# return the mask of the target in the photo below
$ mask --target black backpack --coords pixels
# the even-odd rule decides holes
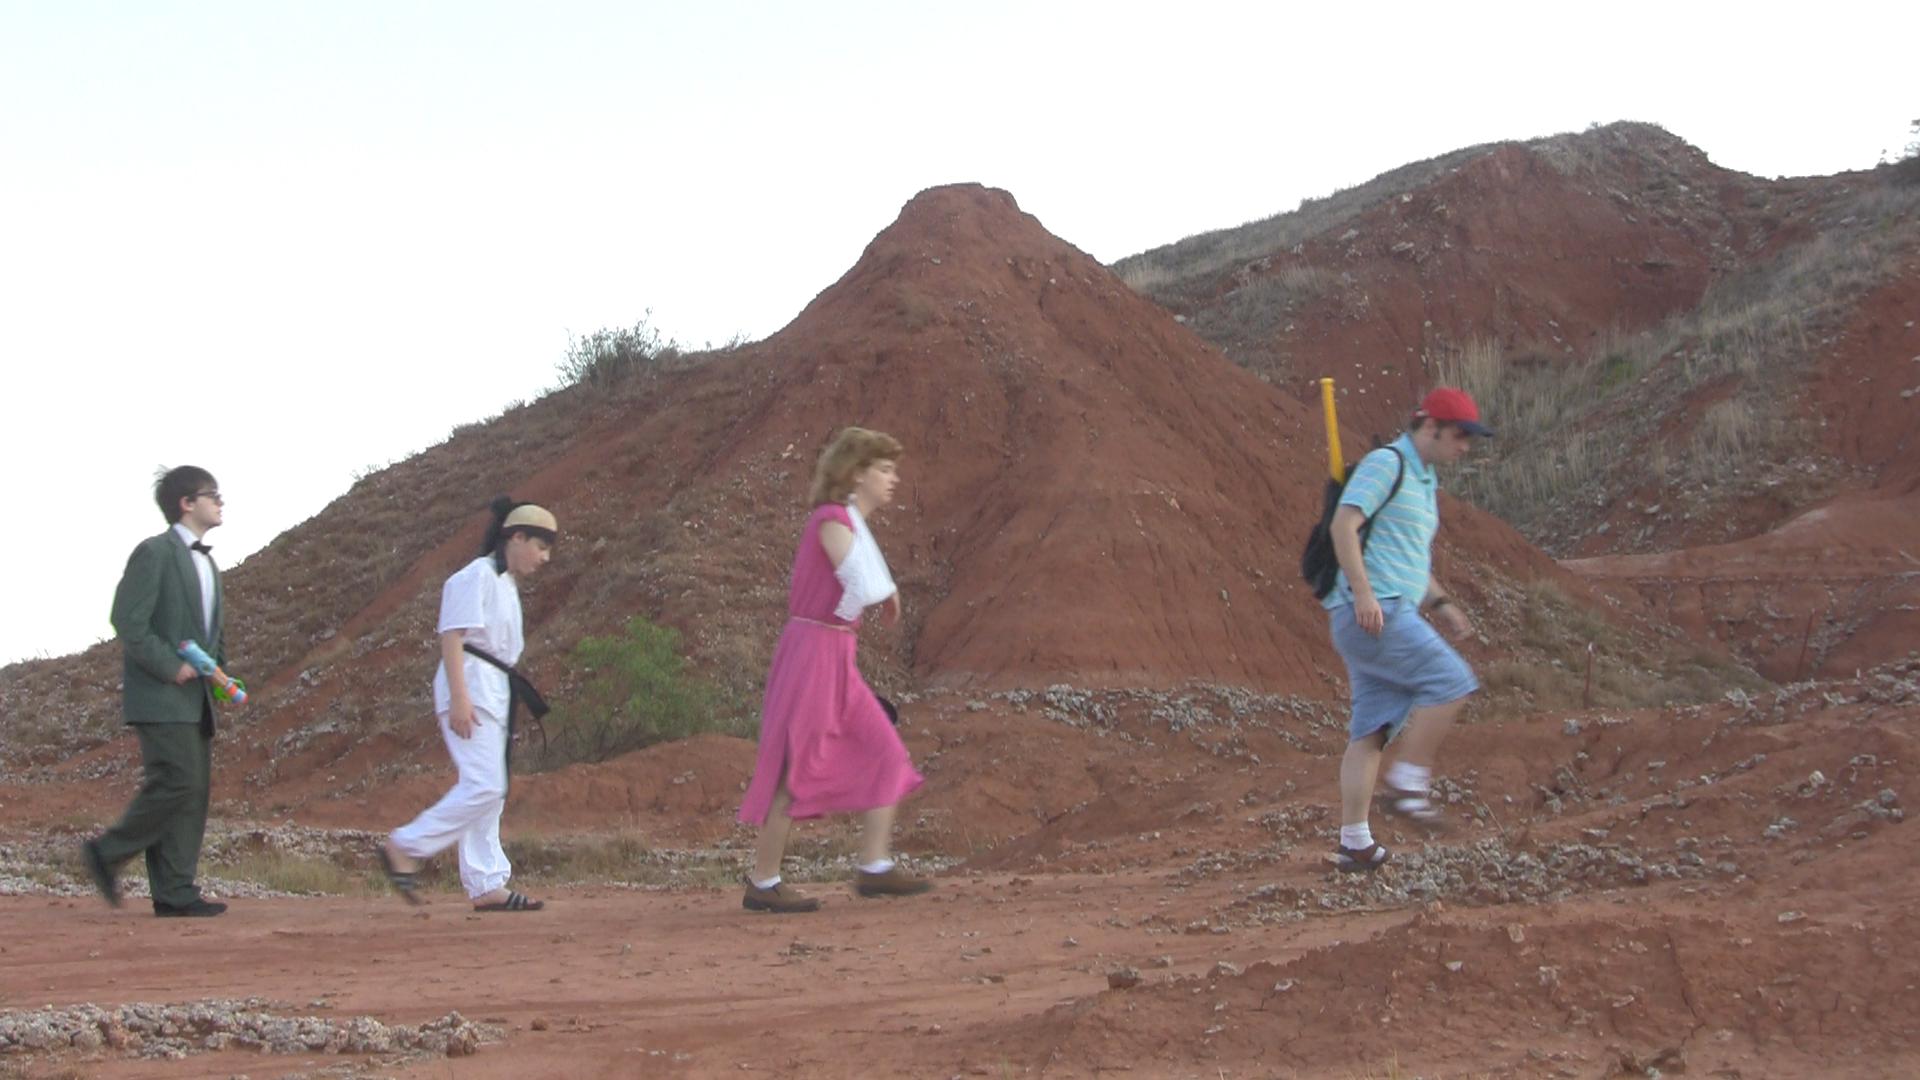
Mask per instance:
[[[1328,479],[1324,493],[1322,515],[1310,533],[1301,560],[1301,571],[1304,579],[1313,589],[1315,600],[1324,599],[1333,589],[1340,569],[1331,536],[1330,527],[1346,485],[1358,467],[1356,463],[1348,467],[1346,479],[1338,481]],[[1405,458],[1395,447],[1387,446],[1399,462],[1394,482],[1386,498],[1373,514],[1367,516],[1359,531],[1361,547],[1364,552],[1374,519],[1394,498],[1401,487],[1406,469]]]

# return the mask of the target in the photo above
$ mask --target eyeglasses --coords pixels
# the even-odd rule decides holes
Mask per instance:
[[[217,505],[224,505],[224,498],[218,490],[211,491],[200,491],[193,493],[191,499],[209,498]]]

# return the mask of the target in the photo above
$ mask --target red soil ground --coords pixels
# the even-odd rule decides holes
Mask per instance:
[[[287,1013],[417,1023],[454,1009],[505,1031],[474,1058],[394,1068],[397,1076],[1225,1076],[1609,1076],[1888,1077],[1920,1069],[1919,971],[1906,944],[1920,927],[1910,871],[1918,851],[1901,806],[1920,778],[1914,728],[1920,665],[1802,693],[1677,712],[1567,714],[1462,727],[1447,752],[1448,829],[1429,838],[1380,822],[1400,861],[1365,881],[1332,872],[1325,862],[1339,731],[1325,724],[1249,723],[1171,730],[1143,706],[1084,727],[1002,706],[974,713],[957,697],[915,707],[908,737],[931,783],[908,807],[910,848],[965,852],[964,833],[987,847],[917,900],[859,901],[834,885],[809,886],[828,900],[818,914],[777,918],[740,911],[736,890],[565,889],[538,915],[480,917],[446,894],[416,912],[389,898],[241,901],[219,922],[163,922],[87,900],[5,897],[5,1007],[263,996]],[[24,1075],[159,1077],[280,1074],[332,1063],[227,1050],[170,1063],[101,1055],[36,1059]],[[640,753],[575,790],[604,793],[595,783],[684,763],[680,746]],[[660,843],[691,840],[729,799],[717,794],[656,834]],[[530,794],[510,812],[510,828],[522,828],[546,796]],[[1128,967],[1141,973],[1133,989],[1109,988],[1108,973]]]
[[[1342,744],[1339,665],[1292,567],[1321,483],[1319,414],[1234,366],[994,191],[968,186],[924,192],[787,330],[756,346],[636,382],[602,403],[544,402],[394,470],[234,572],[230,598],[258,597],[259,699],[218,744],[216,815],[387,828],[435,796],[447,776],[422,703],[437,582],[466,557],[475,505],[504,488],[554,505],[568,542],[527,598],[531,668],[563,696],[571,642],[642,611],[682,629],[705,669],[765,670],[810,460],[833,426],[861,421],[907,440],[903,498],[876,523],[910,605],[902,631],[869,636],[865,662],[911,694],[904,732],[930,783],[902,812],[902,850],[966,860],[921,901],[835,900],[810,918],[749,917],[732,890],[566,889],[537,917],[470,917],[452,895],[415,914],[390,900],[241,901],[225,920],[180,926],[79,901],[4,897],[4,1007],[251,996],[404,1022],[460,1011],[501,1021],[507,1037],[472,1059],[407,1066],[402,1075],[967,1076],[1284,1076],[1465,1075],[1885,1076],[1919,1067],[1911,839],[1901,802],[1914,788],[1915,668],[1690,710],[1536,716],[1464,725],[1446,751],[1451,833],[1428,840],[1382,825],[1401,860],[1369,882],[1329,872],[1335,761]],[[752,757],[747,741],[712,736],[516,782],[508,832],[630,829],[661,849],[743,841],[729,820]],[[1449,502],[1441,573],[1482,617],[1476,662],[1524,653],[1512,600],[1543,578],[1627,628],[1669,609],[1680,624],[1722,601],[1617,575],[1612,606],[1501,523]],[[0,779],[0,820],[11,830],[74,828],[110,815],[135,782],[125,736],[67,742]],[[8,671],[0,701],[111,710],[114,657],[99,651]],[[23,1067],[109,1077],[271,1073],[283,1062],[225,1051],[179,1062],[36,1060]],[[1865,558],[1896,559],[1901,501],[1829,515],[1883,530]],[[424,507],[373,539],[382,558],[324,560],[393,505]],[[1812,520],[1775,538],[1775,559],[1842,541]],[[525,472],[499,465],[536,424],[553,439]],[[1860,613],[1891,621],[1852,640],[1912,632],[1886,604]],[[1461,199],[1472,229],[1520,227]],[[1109,968],[1140,968],[1139,987],[1107,989]],[[1011,698],[1060,682],[1103,692]],[[1629,275],[1620,303],[1656,303]],[[1851,672],[1834,650],[1820,669]]]

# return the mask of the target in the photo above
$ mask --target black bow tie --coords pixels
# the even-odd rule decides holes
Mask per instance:
[[[192,551],[210,556],[211,550],[211,546],[204,543],[196,541],[190,545]]]

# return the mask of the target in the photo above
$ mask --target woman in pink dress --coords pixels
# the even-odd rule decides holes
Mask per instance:
[[[787,913],[817,910],[820,902],[781,883],[780,867],[792,821],[849,812],[862,814],[862,851],[854,890],[863,897],[925,893],[931,883],[899,869],[888,855],[896,804],[923,783],[880,703],[856,668],[856,632],[864,608],[878,602],[889,625],[899,622],[900,599],[865,518],[892,499],[901,444],[886,434],[849,426],[837,434],[818,461],[810,497],[814,505],[795,556],[790,586],[789,617],[774,654],[767,683],[755,772],[739,813],[739,820],[760,826],[754,865],[747,881],[742,905],[749,910]]]

